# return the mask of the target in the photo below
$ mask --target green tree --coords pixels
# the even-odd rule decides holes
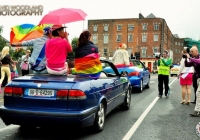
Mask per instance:
[[[6,47],[6,41],[3,39],[2,34],[3,30],[3,26],[0,26],[0,52],[2,50],[5,45]]]
[[[75,49],[77,46],[78,42],[78,38],[76,37],[75,36],[72,40],[71,44],[73,49],[73,52],[68,54],[67,60],[68,59],[74,59],[75,55]]]

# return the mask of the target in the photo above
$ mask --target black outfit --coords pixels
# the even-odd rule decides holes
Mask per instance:
[[[1,64],[10,64],[12,62],[10,61],[11,58],[10,55],[8,54],[1,60]],[[0,86],[5,87],[7,83],[8,80],[8,77],[7,74],[5,73],[5,76],[1,86]],[[1,66],[2,67],[2,65]],[[2,76],[0,75],[0,76]],[[1,74],[1,73],[0,73]]]
[[[22,70],[22,76],[27,75],[29,74],[29,70]]]
[[[197,82],[197,76],[195,72],[193,75],[193,82],[194,94],[195,96],[194,103],[196,103],[196,92],[198,87]]]
[[[196,92],[198,87],[197,83],[198,75],[196,72],[196,70],[193,75],[193,82],[194,94],[195,96],[194,103],[196,103]],[[200,55],[196,56],[198,57],[194,57],[194,58],[199,59]]]
[[[81,45],[76,48],[75,51],[75,58],[81,58],[86,56],[92,53],[98,53],[98,48],[90,41],[87,42],[89,43]]]
[[[165,96],[167,96],[169,91],[169,84],[168,86],[169,80],[169,75],[165,75],[159,74],[158,77],[158,83],[159,95],[162,96],[163,94],[163,84],[164,82],[165,90]]]
[[[2,64],[10,64],[11,61],[9,60],[11,59],[9,54],[7,54],[1,61]]]

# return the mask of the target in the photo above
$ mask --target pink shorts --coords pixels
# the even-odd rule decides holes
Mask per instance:
[[[180,75],[180,85],[192,85],[192,81],[193,73],[189,73],[185,78],[182,78],[182,76],[183,74]]]

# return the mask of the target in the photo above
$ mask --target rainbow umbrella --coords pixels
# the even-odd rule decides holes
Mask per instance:
[[[42,24],[38,25],[28,24],[20,24],[22,25],[17,25],[11,28],[10,37],[10,42],[11,44],[14,43],[25,41],[36,38],[43,36],[43,29],[48,26],[52,27],[52,24]]]

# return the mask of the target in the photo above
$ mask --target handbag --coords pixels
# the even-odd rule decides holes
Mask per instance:
[[[21,67],[22,70],[28,70],[28,63],[23,63]]]

